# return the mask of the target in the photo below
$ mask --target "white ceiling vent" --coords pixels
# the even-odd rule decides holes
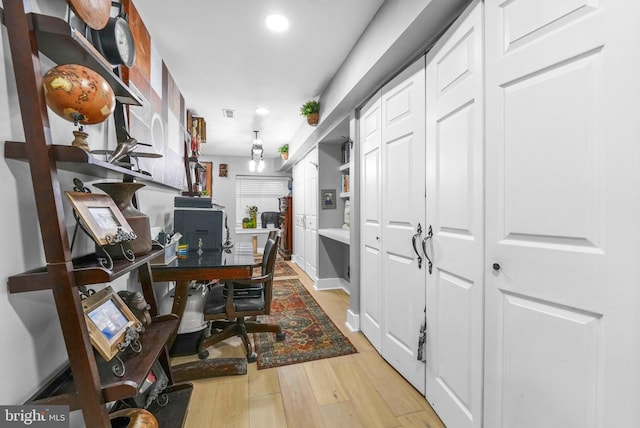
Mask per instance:
[[[223,109],[223,115],[225,118],[232,119],[234,118],[234,110],[230,109]]]

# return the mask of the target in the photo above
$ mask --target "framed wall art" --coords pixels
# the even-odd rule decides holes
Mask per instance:
[[[336,209],[336,189],[322,189],[320,193],[320,199],[321,197],[320,204],[323,209]]]
[[[107,287],[99,291],[82,301],[83,310],[89,333],[91,343],[106,361],[110,361],[120,350],[118,345],[125,342],[125,337],[127,332],[127,328],[135,329],[139,321],[122,300],[113,290],[109,285]]]
[[[109,195],[80,192],[64,192],[67,198],[87,231],[98,245],[105,246],[114,243],[119,232],[124,233],[130,236],[135,236],[135,234],[125,218]]]

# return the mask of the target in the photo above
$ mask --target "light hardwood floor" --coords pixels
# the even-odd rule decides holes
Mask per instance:
[[[295,264],[289,263],[299,274],[300,280],[334,322],[358,349],[357,354],[262,370],[257,370],[255,362],[248,365],[248,375],[223,377],[196,381],[185,424],[185,428],[231,427],[271,428],[318,427],[444,427],[425,399],[391,367],[385,362],[361,333],[352,333],[345,326],[349,297],[344,291],[317,291],[313,289],[312,282]],[[210,358],[244,356],[240,339],[232,339],[209,349]],[[181,357],[172,359],[174,364],[185,362],[194,357]]]

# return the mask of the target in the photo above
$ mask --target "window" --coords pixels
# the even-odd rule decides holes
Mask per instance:
[[[288,185],[289,177],[279,176],[236,176],[236,227],[242,227],[242,219],[248,217],[247,206],[256,206],[258,209],[257,221],[260,228],[260,213],[271,211],[279,212],[279,202],[278,198],[285,196],[289,193]]]

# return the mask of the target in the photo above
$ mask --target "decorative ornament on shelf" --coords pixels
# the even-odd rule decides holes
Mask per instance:
[[[289,148],[288,144],[284,144],[278,148],[279,153],[280,153],[283,160],[287,160],[288,158],[288,152]]]
[[[54,67],[47,71],[43,77],[43,85],[45,100],[50,109],[59,116],[79,127],[78,131],[74,131],[74,139],[72,144],[89,152],[89,147],[86,141],[88,135],[83,129],[83,125],[102,123],[110,117],[115,108],[115,96],[113,90],[104,78],[95,71],[81,65],[73,64],[66,64]]]
[[[247,228],[256,228],[257,224],[257,217],[258,207],[256,206],[247,206],[246,211],[248,215],[249,221],[247,224]],[[244,219],[243,222],[244,224]]]
[[[308,125],[314,126],[318,124],[319,118],[319,111],[320,107],[319,102],[315,100],[311,100],[302,105],[300,111],[301,115],[306,117]]]

